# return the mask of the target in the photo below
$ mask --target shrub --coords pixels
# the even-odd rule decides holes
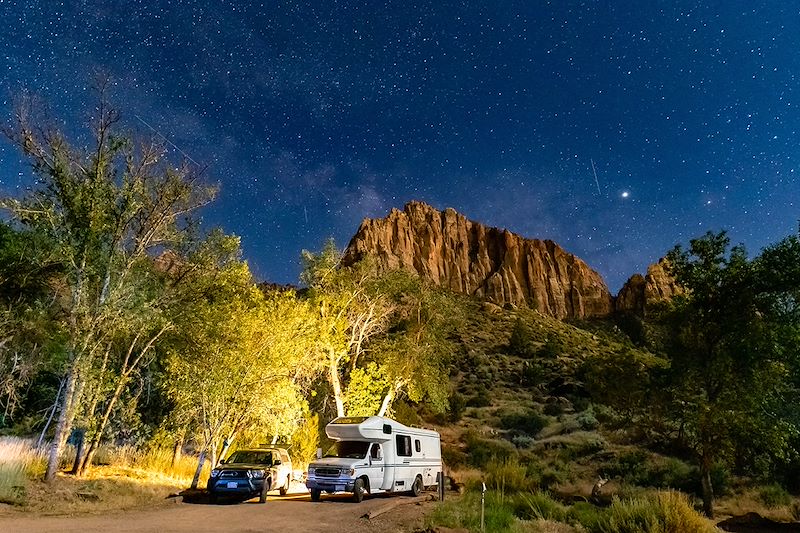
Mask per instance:
[[[576,420],[579,428],[585,430],[590,431],[595,429],[600,425],[595,415],[594,410],[590,405],[585,410],[577,415]]]
[[[534,343],[536,337],[533,331],[522,319],[518,318],[513,327],[508,346],[509,353],[525,358],[531,358],[535,356],[537,352]]]
[[[498,491],[502,494],[508,494],[532,490],[537,487],[538,479],[529,479],[527,468],[519,463],[518,459],[514,458],[490,461],[484,468],[484,470],[487,488]]]
[[[517,448],[522,449],[527,449],[532,447],[535,442],[535,438],[523,434],[512,436],[511,441]]]
[[[451,528],[465,528],[471,531],[480,531],[481,497],[479,492],[470,491],[457,500],[448,500],[435,507],[425,518],[426,527],[432,529],[436,526],[443,526]],[[499,494],[490,491],[485,494],[485,523],[486,531],[508,531],[515,521],[513,502]]]
[[[518,412],[501,415],[500,422],[502,429],[517,431],[529,435],[534,436],[540,432],[548,423],[548,419],[532,411]]]
[[[491,405],[491,401],[488,390],[484,385],[479,385],[476,395],[469,399],[466,403],[466,407],[486,407]]]
[[[441,449],[443,463],[450,468],[454,468],[462,466],[467,462],[468,458],[466,454],[457,448],[445,445]]]
[[[457,391],[453,391],[449,399],[449,408],[447,414],[447,420],[451,423],[458,422],[462,418],[467,402],[464,396]]]
[[[0,438],[0,503],[23,504],[26,498],[28,481],[32,478],[43,474],[46,458],[46,450],[36,448],[31,441],[13,437]]]
[[[773,508],[781,506],[786,506],[792,504],[792,499],[789,493],[784,488],[776,484],[763,487],[759,490],[759,499],[769,508]]]
[[[526,494],[520,494],[515,505],[515,514],[520,518],[528,520],[533,519],[563,521],[567,515],[567,508],[563,505],[552,498],[547,492],[537,491]]]
[[[640,498],[628,500],[622,500],[615,498],[611,505],[593,525],[581,523],[591,532],[606,533],[682,533],[686,532],[703,533],[717,531],[713,524],[694,510],[685,495],[672,491],[653,494]]]
[[[507,459],[515,455],[516,451],[512,444],[503,440],[493,440],[481,438],[475,433],[471,431],[465,434],[463,438],[466,445],[466,454],[470,465],[479,468],[483,467],[492,460],[502,460]]]

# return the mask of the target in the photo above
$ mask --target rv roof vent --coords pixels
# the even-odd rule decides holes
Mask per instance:
[[[384,424],[383,427],[383,433],[386,434],[390,434],[392,433],[392,429],[391,425],[387,424]]]

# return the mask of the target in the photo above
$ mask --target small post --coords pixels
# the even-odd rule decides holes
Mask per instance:
[[[439,471],[437,475],[438,487],[438,491],[439,501],[444,501],[445,497],[445,476],[443,471]]]
[[[481,499],[481,519],[480,523],[481,533],[485,533],[485,497],[486,487],[485,482],[482,482]]]

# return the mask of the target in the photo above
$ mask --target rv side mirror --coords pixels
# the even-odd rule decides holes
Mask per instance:
[[[322,454],[322,448],[317,448],[316,453],[316,457],[317,459],[321,459],[323,455]]]
[[[222,465],[226,463],[226,460],[224,459],[220,459],[219,462],[220,465]]]

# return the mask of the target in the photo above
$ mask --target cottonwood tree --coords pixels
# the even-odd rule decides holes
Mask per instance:
[[[316,310],[317,340],[316,351],[325,363],[326,369],[325,373],[331,388],[337,416],[346,416],[345,388],[351,372],[356,369],[371,340],[387,331],[395,306],[389,299],[376,290],[378,278],[374,269],[366,261],[344,269],[341,264],[342,254],[330,239],[318,254],[303,250],[302,257],[304,268],[300,280],[309,286],[308,299]]]
[[[98,100],[92,112],[90,141],[83,147],[73,146],[62,133],[43,122],[27,102],[21,103],[6,131],[8,137],[28,157],[38,181],[36,188],[24,198],[3,198],[0,203],[18,227],[37,232],[48,242],[61,273],[54,303],[59,306],[58,327],[63,333],[65,354],[62,366],[65,384],[57,402],[59,412],[45,476],[47,480],[54,480],[59,458],[76,413],[82,407],[88,375],[127,315],[143,312],[141,299],[130,299],[137,286],[137,270],[141,263],[151,261],[154,252],[172,246],[184,237],[184,216],[213,200],[215,189],[201,184],[199,169],[189,164],[174,165],[165,160],[165,150],[157,143],[136,143],[118,134],[119,114],[108,102],[109,81],[102,80],[97,84]],[[150,339],[141,339],[145,346]]]
[[[397,271],[379,275],[369,256],[348,267],[341,266],[342,253],[329,240],[318,255],[305,251],[302,257],[305,265],[302,280],[309,285],[309,298],[318,311],[318,350],[327,365],[326,373],[336,407],[337,416],[354,415],[385,415],[398,395],[404,394],[414,401],[428,400],[436,410],[445,410],[447,405],[447,376],[446,364],[451,344],[445,338],[458,322],[460,315],[458,308],[444,292],[434,290],[413,274]]]
[[[714,493],[711,472],[715,463],[732,459],[734,449],[749,446],[742,438],[762,444],[769,443],[770,448],[758,451],[762,455],[785,455],[797,430],[796,417],[786,416],[797,408],[797,390],[793,375],[797,369],[798,326],[797,296],[800,283],[800,249],[794,236],[766,250],[756,260],[749,260],[742,246],[729,249],[729,239],[724,233],[710,234],[691,241],[688,251],[678,246],[668,254],[672,273],[687,294],[675,298],[666,322],[670,333],[665,348],[671,367],[666,375],[664,391],[671,400],[671,411],[681,429],[681,436],[695,452],[700,470],[704,512],[713,517]]]

